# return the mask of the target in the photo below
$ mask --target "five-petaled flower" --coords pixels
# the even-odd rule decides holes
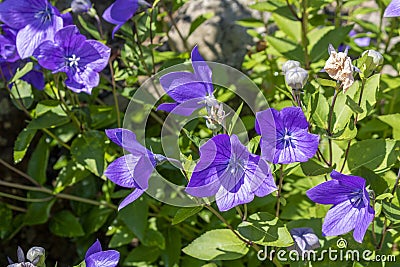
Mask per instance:
[[[294,240],[294,244],[286,249],[291,250],[296,250],[301,256],[305,251],[312,250],[313,250],[320,247],[319,239],[318,237],[314,232],[312,228],[305,227],[303,228],[294,228],[289,231],[291,235]]]
[[[196,45],[192,51],[191,55],[192,65],[195,73],[187,72],[172,72],[162,76],[160,82],[163,88],[172,99],[176,101],[175,103],[165,103],[158,106],[158,110],[162,110],[181,115],[188,116],[198,109],[205,106],[210,109],[218,105],[218,103],[213,94],[214,89],[212,82],[212,72],[211,70],[200,54]]]
[[[86,267],[116,267],[119,261],[120,255],[119,251],[113,250],[109,250],[103,251],[100,243],[99,240],[95,240],[97,241],[87,250],[85,257],[85,261]]]
[[[319,135],[308,133],[308,127],[309,125],[300,107],[288,107],[281,110],[280,112],[272,108],[256,113],[256,132],[261,135],[261,156],[273,163],[279,163],[284,164],[296,162],[303,162],[307,161],[314,156],[317,151],[319,143]]]
[[[309,189],[306,193],[309,198],[313,201],[320,204],[334,204],[327,213],[322,226],[322,231],[325,236],[338,236],[349,232],[354,229],[353,237],[357,242],[361,243],[369,225],[372,221],[374,217],[374,210],[370,205],[370,200],[368,192],[366,189],[366,182],[364,178],[356,176],[345,175],[334,170],[331,174],[332,180],[320,184],[313,188]]]
[[[259,197],[264,197],[277,189],[270,170],[268,163],[256,155],[250,153],[245,146],[241,143],[236,135],[229,136],[225,134],[220,134],[207,141],[204,145],[200,147],[200,159],[195,167],[185,192],[197,197],[206,197],[215,196],[217,205],[220,211],[226,211],[238,205],[251,202],[255,195]]]
[[[108,22],[116,25],[112,32],[113,39],[115,32],[119,30],[122,26],[124,24],[135,14],[140,6],[150,7],[151,5],[146,2],[147,1],[141,0],[117,0],[112,4],[105,10],[103,14],[103,18]]]
[[[34,54],[37,58],[40,65],[45,68],[54,71],[52,73],[65,72],[68,78],[65,82],[67,87],[77,93],[82,92],[90,94],[93,88],[99,84],[99,73],[107,66],[110,55],[110,48],[99,42],[94,40],[86,40],[85,36],[81,34],[76,26],[71,25],[63,28],[56,33],[54,38],[54,42],[50,41],[43,42],[36,50]]]
[[[7,0],[0,4],[0,20],[9,27],[18,31],[16,39],[16,44],[19,55],[23,59],[33,55],[34,50],[43,42],[47,40],[52,40],[57,30],[61,29],[63,26],[63,20],[58,10],[51,5],[47,0]]]
[[[110,164],[105,171],[105,176],[117,185],[127,188],[135,188],[135,190],[124,199],[120,204],[118,208],[119,210],[131,203],[141,196],[148,187],[148,181],[155,166],[167,159],[163,156],[158,154],[154,154],[138,142],[134,133],[128,130],[120,128],[110,129],[105,131],[109,139],[130,153],[117,159]]]
[[[325,65],[324,69],[328,74],[332,78],[341,83],[342,88],[343,86],[343,91],[346,92],[354,82],[353,72],[355,68],[352,64],[351,58],[347,56],[348,50],[347,48],[344,52],[337,52],[330,43],[328,50],[330,56]]]

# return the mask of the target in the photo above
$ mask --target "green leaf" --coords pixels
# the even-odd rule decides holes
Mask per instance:
[[[89,213],[85,214],[81,217],[82,225],[83,229],[86,234],[88,234],[96,232],[104,225],[108,218],[113,212],[111,209],[105,208],[95,207],[91,209]]]
[[[2,239],[5,237],[6,233],[10,231],[12,228],[12,210],[8,208],[6,204],[0,202],[0,212],[1,216],[0,225],[0,239]]]
[[[106,127],[111,125],[117,121],[117,114],[115,108],[116,107],[104,106],[93,106],[93,105],[89,107],[90,112],[91,126],[94,129],[106,128]]]
[[[174,228],[169,228],[167,229],[166,240],[166,247],[164,251],[162,251],[162,258],[166,267],[170,267],[179,266],[179,262],[181,251],[182,244],[181,239],[181,235],[178,229]]]
[[[337,47],[346,39],[348,34],[354,26],[352,25],[348,25],[350,26],[338,27],[331,26],[317,27],[312,31],[311,30],[307,36],[310,41],[309,48],[308,46],[308,51],[310,51],[310,57],[314,63],[324,58],[329,58],[328,49],[328,45],[331,44],[335,47]]]
[[[12,84],[11,93],[12,97],[11,99],[13,103],[18,109],[23,110],[20,106],[22,104],[26,109],[30,108],[34,101],[34,97],[32,91],[32,86],[28,83],[22,80],[17,80]],[[13,100],[17,98],[17,101]]]
[[[63,210],[55,214],[52,218],[49,225],[50,231],[54,234],[63,237],[75,237],[82,236],[85,234],[81,225],[78,220],[71,212],[67,210]]]
[[[396,224],[396,223],[400,223],[400,207],[397,206],[387,201],[383,201],[382,204],[382,210],[386,217],[392,222]]]
[[[175,225],[180,223],[184,221],[188,218],[196,214],[202,210],[204,208],[201,206],[194,206],[196,207],[184,208],[180,208],[175,215],[172,221],[172,225]]]
[[[346,105],[348,105],[353,112],[359,114],[363,113],[363,109],[351,98],[348,96],[346,96]]]
[[[75,138],[71,145],[71,152],[73,159],[77,162],[81,164],[87,169],[99,177],[103,174],[105,166],[105,150],[106,148],[105,143],[107,139],[104,133],[99,131],[91,130],[86,132]]]
[[[316,160],[316,159],[313,158],[309,160],[310,161],[300,163],[301,169],[305,176],[317,176],[330,173],[333,169],[333,167],[328,167],[330,168],[325,167],[321,162]]]
[[[21,68],[23,69],[19,68],[17,69],[15,74],[9,83],[13,83],[20,79],[33,69],[33,62],[28,62]]]
[[[351,172],[363,166],[378,173],[383,172],[387,170],[396,163],[399,159],[400,145],[400,141],[391,140],[373,139],[366,140],[360,141],[351,146],[348,155],[348,167]]]
[[[392,127],[393,131],[393,138],[397,140],[400,140],[400,113],[395,113],[397,114],[391,114],[378,116],[378,119]]]
[[[232,118],[228,128],[228,131],[227,131],[229,135],[233,133],[232,132],[234,128],[242,110],[243,106],[244,103],[242,102],[236,111]]]
[[[214,15],[214,13],[213,12],[210,12],[202,14],[195,19],[191,24],[189,32],[188,37],[200,26],[207,20],[213,17]]]
[[[271,12],[281,7],[285,7],[285,2],[284,2],[277,0],[271,0],[267,1],[261,1],[256,3],[249,6],[249,8],[256,10],[265,12],[266,11]]]
[[[339,137],[341,132],[343,131],[350,122],[350,118],[352,117],[354,113],[352,109],[346,104],[346,99],[350,98],[354,100],[357,92],[360,89],[358,81],[355,81],[351,87],[350,87],[346,93],[343,93],[343,91],[338,92],[338,93],[333,111],[333,125],[332,130],[333,134]]]
[[[210,261],[211,260],[232,260],[240,258],[247,254],[249,250],[245,243],[238,238],[231,230],[225,229],[218,229],[216,230],[212,230],[205,233],[181,250],[186,254],[198,259]]]
[[[312,111],[312,117],[315,123],[319,128],[323,129],[327,129],[328,127],[329,106],[328,102],[324,95],[323,94],[318,92],[315,97],[312,106],[316,108]]]
[[[131,243],[135,236],[125,225],[122,227],[118,228],[114,234],[113,235],[109,243],[109,248],[113,248],[120,247],[127,244]]]
[[[267,36],[266,37],[267,41],[278,53],[272,53],[276,55],[282,55],[290,59],[300,61],[303,65],[304,63],[304,51],[302,47],[298,44],[289,40],[282,38],[277,38],[269,35]]]
[[[132,203],[122,209],[118,213],[118,218],[122,220],[128,228],[130,230],[141,240],[144,238],[148,223],[147,219],[148,215],[148,206],[146,202],[145,202],[143,198],[139,198]]]
[[[127,256],[124,261],[123,265],[126,266],[150,266],[152,265],[147,265],[156,261],[160,254],[160,250],[156,247],[152,247],[140,246],[131,251]]]
[[[46,142],[47,137],[43,136],[40,140],[33,153],[32,154],[28,164],[28,168],[27,173],[33,178],[40,184],[44,184],[46,182],[47,178],[47,177],[46,173],[50,154],[50,147],[49,143]]]
[[[293,244],[293,240],[287,228],[278,218],[273,215],[266,212],[259,212],[249,216],[248,220],[243,222],[238,226],[238,230],[241,235],[250,240],[258,244],[270,246],[285,247],[289,246]]]
[[[49,217],[51,208],[55,202],[54,198],[47,201],[39,202],[35,202],[28,205],[28,209],[24,217],[24,224],[27,225],[34,225],[46,223]],[[38,192],[29,192],[28,197],[33,199],[36,198],[46,198],[50,196],[47,194],[42,193]]]
[[[257,150],[261,139],[261,136],[255,136],[255,137],[251,139],[247,145],[248,150],[252,153],[256,153]]]
[[[155,246],[160,248],[161,249],[165,249],[165,239],[161,232],[158,231],[153,229],[147,229],[145,233],[145,235],[142,241],[143,244],[148,247],[151,247]]]
[[[290,19],[277,13],[272,13],[272,16],[275,23],[276,23],[280,30],[284,32],[292,41],[299,42],[301,38],[301,24],[299,21]]]
[[[84,30],[88,32],[91,36],[98,40],[101,40],[101,37],[98,30],[94,27],[86,22],[82,17],[81,15],[78,15],[78,18],[79,22]]]
[[[367,79],[367,81],[365,82],[363,94],[361,100],[361,107],[363,111],[362,113],[358,115],[358,121],[362,120],[363,119],[375,111],[375,105],[377,101],[377,93],[379,89],[380,81],[380,74],[375,74]],[[361,91],[357,91],[357,92],[354,99],[359,99]]]
[[[243,18],[245,19],[238,20],[234,23],[243,27],[254,28],[263,27],[265,26],[263,21],[260,20],[255,18]]]
[[[15,164],[21,162],[25,155],[29,146],[37,131],[34,129],[30,129],[24,128],[19,134],[15,142],[14,147],[14,162]]]
[[[60,115],[51,111],[49,111],[35,118],[29,123],[27,128],[30,129],[54,128],[60,126],[69,122],[70,118],[65,115]]]
[[[68,162],[67,166],[63,167],[59,173],[59,174],[56,179],[56,184],[54,189],[54,193],[58,193],[62,192],[65,188],[74,184],[82,180],[91,174],[90,173],[90,172],[85,169],[82,165],[71,160],[71,161]]]

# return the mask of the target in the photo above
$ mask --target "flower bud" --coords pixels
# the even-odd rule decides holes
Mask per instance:
[[[77,13],[85,13],[89,11],[91,9],[92,5],[92,4],[90,0],[73,0],[71,4],[71,6],[72,12]]]
[[[26,257],[29,261],[33,263],[38,267],[44,267],[45,265],[45,249],[41,247],[33,247],[28,250]]]
[[[377,67],[383,64],[384,60],[383,56],[378,52],[374,50],[367,50],[363,52],[362,56],[365,56],[363,55],[367,54],[367,56],[372,58],[374,63],[375,67]]]
[[[289,60],[285,62],[282,66],[282,71],[285,76],[287,72],[291,69],[298,67],[300,67],[300,62],[293,60]]]
[[[288,86],[295,90],[302,89],[304,86],[308,78],[308,72],[304,69],[300,67],[296,67],[289,69],[285,74],[285,80]]]

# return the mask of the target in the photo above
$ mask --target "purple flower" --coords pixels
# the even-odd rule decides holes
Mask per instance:
[[[115,32],[119,30],[122,26],[124,24],[135,14],[140,6],[145,6],[149,7],[152,6],[143,0],[117,0],[112,4],[105,10],[103,14],[103,18],[109,23],[117,25],[113,30],[112,35],[113,39]]]
[[[47,0],[7,0],[0,4],[0,20],[9,27],[18,31],[16,41],[17,50],[21,58],[26,58],[32,55],[35,49],[44,41],[53,39],[55,32],[63,27],[63,21],[58,10],[51,5]]]
[[[210,107],[216,106],[218,103],[214,97],[213,93],[212,76],[212,72],[211,70],[200,54],[196,45],[192,51],[191,55],[192,65],[195,73],[185,72],[172,72],[162,76],[160,82],[163,88],[172,99],[176,101],[175,103],[165,103],[158,106],[158,110],[162,110],[185,116],[192,114],[195,110],[205,106]]]
[[[385,10],[384,13],[384,17],[395,17],[400,16],[400,0],[392,0]]]
[[[261,148],[262,156],[272,163],[279,163],[284,164],[296,162],[305,162],[314,156],[318,148],[319,142],[319,136],[315,134],[311,134],[307,131],[309,125],[300,107],[286,107],[279,112],[272,108],[256,113],[256,132],[261,135]]]
[[[128,130],[120,128],[110,129],[106,130],[106,134],[109,138],[112,141],[124,149],[131,153],[121,157],[112,162],[107,168],[104,174],[114,183],[125,188],[135,188],[135,190],[122,201],[119,206],[119,210],[134,201],[141,196],[148,187],[148,181],[152,172],[156,165],[166,159],[164,156],[158,154],[154,154],[143,146],[137,141],[134,133]]]
[[[118,251],[114,250],[109,250],[103,251],[100,243],[99,240],[95,240],[97,241],[87,250],[85,257],[85,261],[86,267],[116,267],[119,261],[120,255]]]
[[[107,66],[110,55],[110,49],[100,42],[93,40],[86,40],[85,36],[80,34],[77,26],[68,26],[55,33],[54,42],[46,41],[39,46],[34,53],[37,58],[40,65],[45,68],[54,71],[52,73],[65,72],[68,78],[65,82],[67,87],[77,93],[82,92],[90,94],[93,88],[99,84],[99,73]]]
[[[307,196],[314,202],[322,204],[334,204],[327,213],[322,227],[322,231],[325,236],[336,236],[344,234],[354,229],[353,237],[357,242],[361,243],[369,225],[372,221],[374,217],[374,211],[370,204],[370,200],[369,195],[365,187],[367,182],[362,177],[346,175],[340,173],[334,170],[331,174],[332,180],[320,184],[306,192]]]
[[[290,233],[294,240],[294,244],[292,246],[288,247],[288,250],[296,250],[301,256],[305,251],[312,250],[313,250],[320,247],[320,245],[318,237],[314,232],[312,228],[294,228],[290,230]]]
[[[220,211],[226,211],[238,205],[251,202],[255,195],[259,197],[264,197],[277,189],[268,164],[258,156],[250,153],[245,146],[241,143],[236,135],[229,136],[225,134],[220,134],[207,141],[200,149],[200,159],[195,167],[186,190],[187,193],[197,197],[209,197],[215,195],[217,204]]]
[[[3,35],[0,35],[0,62],[14,62],[20,59],[20,58],[17,51],[16,44],[16,36],[17,32],[14,30],[5,25],[0,25]]]

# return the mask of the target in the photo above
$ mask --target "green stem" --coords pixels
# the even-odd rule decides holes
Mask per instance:
[[[332,103],[329,111],[328,128],[328,132],[329,156],[329,166],[332,166],[333,157],[332,142],[331,135],[332,137],[333,117],[334,107],[335,105],[339,90],[338,88],[339,87],[335,88],[334,95],[332,99]]]
[[[283,164],[281,164],[280,167],[279,181],[277,197],[277,202],[276,213],[276,217],[279,217],[280,211],[280,201],[282,189],[283,183]]]
[[[33,199],[18,196],[2,192],[0,192],[0,197],[3,197],[12,199],[25,202],[30,202],[34,203],[41,202],[45,202],[50,200],[54,198],[52,197],[40,198],[36,199],[32,198]]]
[[[109,62],[109,67],[111,76],[111,80],[112,88],[113,95],[117,118],[117,122],[118,128],[121,128],[121,121],[120,114],[119,103],[116,88],[116,84],[114,74],[114,72],[111,60]]]
[[[308,50],[308,45],[309,43],[307,35],[308,31],[308,17],[307,4],[307,0],[302,0],[302,9],[301,26],[302,32],[301,36],[301,40],[304,51],[304,55],[305,69],[310,69],[310,58]]]
[[[234,230],[234,229],[219,212],[209,205],[205,205],[205,207],[209,210],[222,222],[226,225],[228,229],[232,231],[238,238],[246,244],[253,247],[256,251],[260,251],[260,249],[256,244],[249,240],[245,239]]]
[[[345,152],[345,155],[344,160],[342,166],[340,170],[340,172],[342,172],[344,168],[347,161],[348,156],[352,140],[350,139],[348,142]],[[365,86],[366,80],[365,78],[362,78],[362,82],[361,86],[359,99],[358,102],[358,106],[361,106],[361,103],[364,90]],[[358,121],[358,113],[355,113],[354,126],[355,128]]]
[[[76,196],[62,193],[54,194],[53,191],[44,187],[37,187],[29,186],[18,184],[2,181],[0,181],[0,185],[8,187],[20,189],[24,190],[40,192],[45,193],[57,198],[71,200],[84,203],[93,205],[100,206],[104,205],[110,208],[117,210],[117,208],[115,205],[105,202],[101,202]]]

